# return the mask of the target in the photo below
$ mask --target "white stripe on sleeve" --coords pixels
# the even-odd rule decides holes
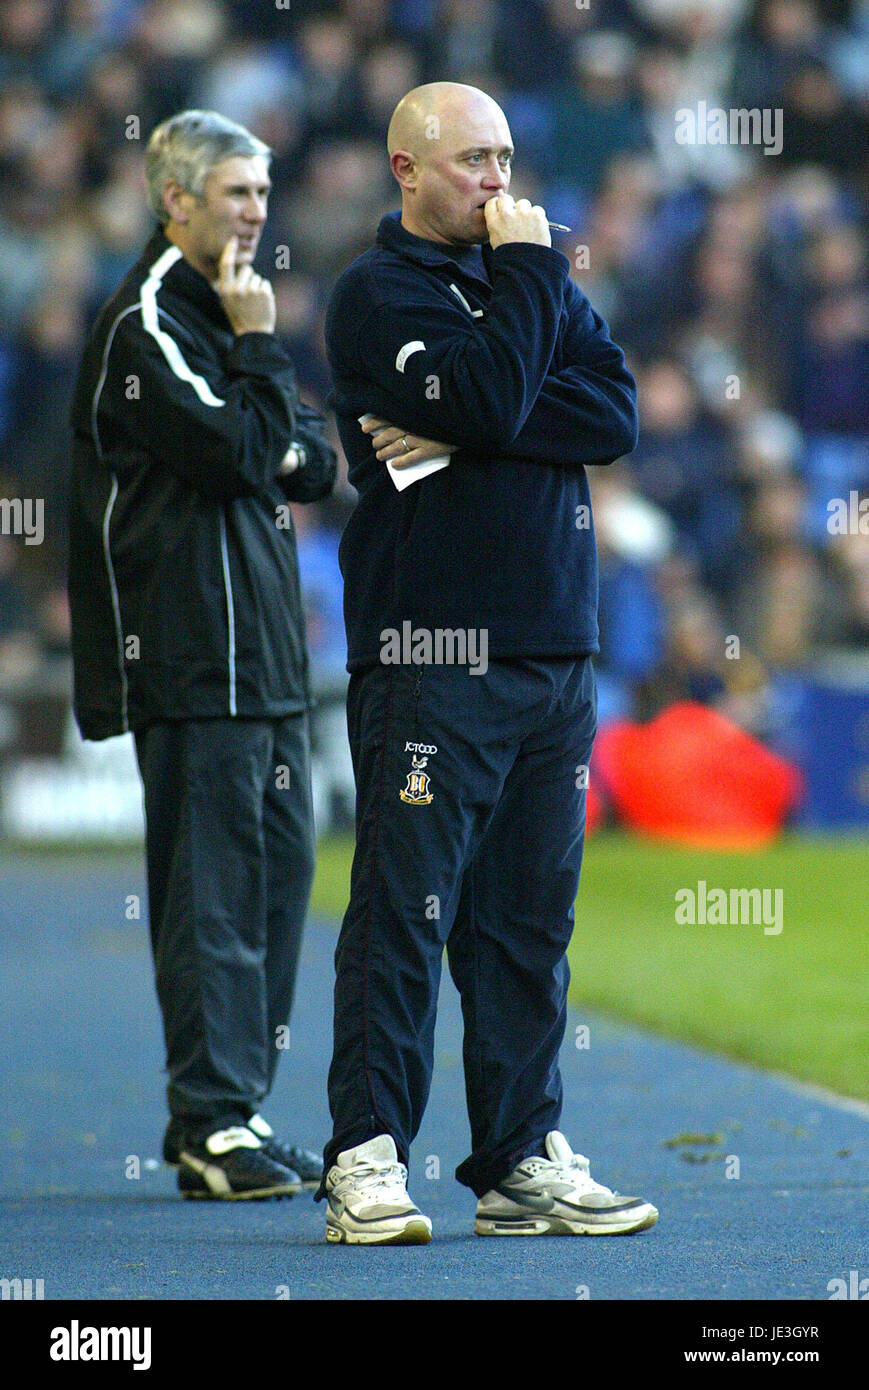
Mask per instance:
[[[190,384],[203,404],[214,407],[222,407],[226,402],[214,394],[205,378],[193,372],[186,362],[177,344],[171,336],[160,328],[157,304],[157,293],[167,272],[182,256],[181,249],[172,245],[155,262],[141,288],[142,321],[145,328],[156,340],[174,374],[180,379]]]

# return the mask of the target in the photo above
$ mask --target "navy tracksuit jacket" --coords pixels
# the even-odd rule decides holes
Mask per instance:
[[[359,501],[341,540],[349,666],[348,724],[357,782],[357,843],[350,900],[336,954],[335,1047],[329,1083],[334,1135],[326,1151],[326,1171],[338,1152],[384,1132],[392,1133],[403,1162],[421,1121],[431,1079],[434,1020],[443,948],[462,998],[471,1153],[456,1176],[482,1195],[558,1126],[562,1094],[557,1060],[565,1022],[568,946],[582,855],[586,767],[596,724],[591,654],[598,650],[596,557],[585,465],[610,463],[636,445],[636,390],[620,349],[569,274],[567,258],[551,248],[524,243],[456,249],[422,240],[403,229],[397,212],[382,219],[376,243],[343,273],[331,298],[325,327],[338,425]],[[406,431],[460,446],[447,467],[399,492],[357,422],[366,412],[386,418]],[[476,675],[468,665],[384,664],[384,633],[415,630],[486,633],[489,669]]]

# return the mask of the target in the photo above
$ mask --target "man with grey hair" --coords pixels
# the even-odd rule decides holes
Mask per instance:
[[[273,287],[252,269],[267,213],[270,149],[251,133],[213,112],[185,111],[154,130],[146,152],[147,197],[159,223],[142,256],[101,311],[85,350],[73,407],[70,574],[76,718],[85,739],[133,732],[144,789],[151,940],[167,1050],[169,1124],[163,1145],[184,1196],[237,1199],[279,1196],[317,1185],[322,1168],[316,1154],[279,1143],[259,1113],[286,1043],[301,937],[313,875],[314,843],[310,783],[308,663],[290,502],[314,502],[331,492],[336,465],[318,414],[299,402],[293,365],[276,336]]]

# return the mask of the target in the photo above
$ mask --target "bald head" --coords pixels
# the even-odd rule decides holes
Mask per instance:
[[[502,109],[487,93],[469,85],[451,82],[434,82],[415,88],[404,96],[393,113],[387,137],[391,168],[402,189],[402,224],[410,231],[431,241],[473,245],[486,239],[487,231],[482,208],[488,199],[506,191],[510,180],[510,165],[513,152],[508,123]]]
[[[387,145],[390,156],[400,150],[412,153],[418,158],[424,158],[434,142],[477,118],[496,115],[506,124],[506,119],[501,109],[488,94],[477,88],[464,84],[442,81],[419,86],[405,95],[398,104],[391,119],[387,135]]]

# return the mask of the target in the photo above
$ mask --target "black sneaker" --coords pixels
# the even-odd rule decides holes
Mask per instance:
[[[298,1146],[285,1144],[277,1139],[267,1121],[261,1115],[257,1114],[248,1120],[247,1125],[260,1140],[264,1151],[269,1157],[298,1173],[303,1187],[314,1192],[319,1188],[323,1173],[323,1163],[322,1156]]]
[[[185,1140],[179,1155],[178,1188],[184,1198],[209,1200],[253,1200],[294,1195],[301,1190],[302,1183],[298,1173],[267,1155],[261,1142],[251,1130],[243,1125],[212,1133],[199,1145]]]

